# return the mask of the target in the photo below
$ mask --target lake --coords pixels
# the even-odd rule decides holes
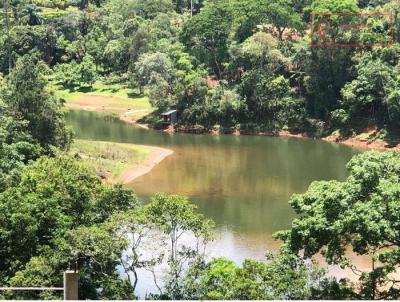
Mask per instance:
[[[320,140],[255,136],[172,134],[138,128],[118,121],[106,120],[97,113],[81,111],[70,111],[67,115],[67,122],[73,127],[77,138],[159,146],[174,150],[174,154],[163,161],[150,172],[128,184],[140,197],[146,198],[158,192],[188,195],[205,216],[214,220],[218,227],[218,239],[209,247],[212,256],[225,256],[239,263],[247,257],[262,258],[267,250],[276,250],[280,243],[272,240],[272,234],[277,231],[288,228],[295,215],[288,202],[292,194],[305,192],[312,181],[319,180],[343,180],[348,176],[345,166],[352,156],[361,151],[341,145],[325,142]]]

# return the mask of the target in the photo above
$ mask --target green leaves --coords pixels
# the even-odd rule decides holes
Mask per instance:
[[[398,290],[394,282],[390,288],[381,287],[377,284],[384,284],[394,277],[388,275],[400,266],[398,258],[400,227],[399,229],[400,189],[400,154],[393,152],[367,152],[356,156],[349,162],[348,167],[350,174],[345,182],[314,182],[305,194],[292,196],[291,204],[301,217],[293,221],[292,230],[280,238],[286,239],[291,249],[297,253],[304,249],[304,256],[308,258],[322,251],[328,263],[338,264],[344,267],[352,267],[356,265],[347,259],[346,249],[350,247],[355,254],[369,256],[372,262],[372,268],[368,271],[363,271],[363,276],[360,280],[360,285],[365,298],[385,297],[393,294],[392,290]],[[382,261],[378,264],[374,263],[377,257]],[[374,290],[367,292],[369,286],[374,286]]]
[[[23,121],[12,112],[5,104],[0,101],[0,172],[0,193],[8,187],[13,185],[19,182],[19,174],[22,169],[29,161],[34,160],[40,156],[43,150],[36,141],[32,138],[27,129],[27,122]]]
[[[210,262],[202,266],[192,266],[185,277],[186,291],[187,294],[186,299],[194,299],[239,300],[259,300],[282,299],[312,299],[318,296],[319,294],[331,280],[327,278],[323,277],[323,271],[319,269],[313,264],[306,264],[299,258],[295,255],[289,252],[286,248],[282,248],[278,253],[267,255],[267,261],[262,261],[246,259],[241,266],[236,265],[235,263],[227,259],[221,258],[215,258]]]
[[[72,132],[65,125],[63,118],[63,114],[61,111],[62,104],[60,100],[56,99],[48,87],[48,80],[46,75],[49,71],[47,65],[37,59],[36,55],[26,55],[18,60],[15,68],[7,78],[6,88],[7,92],[4,96],[4,100],[11,109],[17,112],[22,118],[28,122],[27,128],[31,135],[48,151],[54,146],[63,149],[68,149],[71,141]]]
[[[324,0],[320,1],[312,1],[311,5],[304,9],[307,11],[315,13],[327,13],[325,12],[334,13],[353,13],[359,11],[358,5],[356,0],[332,0],[334,1],[327,0]]]
[[[86,55],[80,64],[76,63],[76,61],[71,61],[70,63],[60,64],[55,67],[55,79],[62,85],[66,88],[73,90],[83,85],[87,85],[91,87],[94,83],[96,79],[97,75],[96,68],[93,57],[90,55]]]
[[[211,239],[211,228],[214,224],[209,220],[205,219],[202,215],[195,212],[197,208],[194,204],[190,203],[187,197],[176,195],[157,194],[152,198],[150,203],[146,208],[147,215],[149,220],[159,226],[168,234],[179,231],[191,231],[197,236],[203,236],[207,239]]]
[[[129,189],[125,189],[121,184],[117,184],[113,186],[104,186],[103,188],[97,197],[95,207],[99,217],[98,216],[99,221],[104,221],[111,217],[115,212],[121,212],[138,207],[140,203],[138,199],[134,193]]]
[[[287,29],[301,31],[304,27],[301,17],[297,12],[295,12],[293,7],[290,1],[286,0],[280,0],[276,1],[272,1],[266,5],[263,9],[268,20],[277,30],[279,39],[282,40],[284,32]]]
[[[227,61],[228,57],[228,45],[227,45],[232,18],[225,1],[209,2],[202,10],[201,12],[186,22],[182,30],[181,36],[181,40],[195,57],[202,62],[206,63],[209,68],[219,77],[221,76],[223,63]]]
[[[393,131],[398,125],[400,114],[399,108],[400,100],[398,93],[400,83],[398,75],[393,65],[398,63],[398,58],[393,61],[393,57],[398,56],[399,52],[398,47],[394,47],[391,51],[380,49],[376,49],[357,58],[357,65],[355,66],[356,76],[352,81],[346,84],[342,90],[343,104],[350,117],[349,126],[360,124],[365,127],[371,122],[381,127],[385,127]]]
[[[204,218],[201,214],[196,213],[197,207],[190,203],[187,197],[175,195],[157,194],[151,200],[144,210],[148,221],[152,223],[170,238],[169,248],[167,261],[169,266],[168,272],[166,276],[165,295],[172,299],[182,299],[186,295],[182,278],[184,277],[185,267],[189,265],[195,265],[200,262],[201,264],[205,259],[205,246],[212,238],[214,225],[212,221]]]
[[[52,282],[61,278],[63,270],[67,269],[69,265],[77,265],[89,275],[81,277],[94,280],[94,288],[102,287],[102,282],[113,282],[115,287],[120,281],[115,273],[116,267],[119,263],[122,252],[127,247],[125,238],[116,236],[112,229],[104,222],[117,211],[125,211],[137,207],[139,201],[131,191],[124,189],[119,185],[114,187],[107,187],[102,185],[98,177],[92,174],[91,170],[76,160],[62,153],[58,153],[54,158],[42,157],[24,169],[21,174],[19,183],[0,194],[0,240],[3,244],[0,248],[0,276],[15,277],[15,284],[34,286],[41,280]],[[46,264],[43,270],[48,271],[45,278],[38,267]],[[103,273],[107,275],[106,281]]]

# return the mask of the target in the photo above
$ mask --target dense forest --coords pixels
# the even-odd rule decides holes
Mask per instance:
[[[95,82],[119,83],[135,89],[137,95],[147,96],[155,110],[141,121],[158,128],[161,124],[160,112],[176,108],[179,116],[177,128],[192,128],[227,132],[260,133],[286,131],[321,137],[335,133],[339,137],[347,137],[368,131],[375,139],[395,140],[400,133],[400,63],[399,28],[400,6],[398,0],[112,0],[1,0],[0,55],[0,286],[61,286],[64,269],[80,269],[80,299],[135,299],[140,270],[151,272],[158,290],[147,298],[160,299],[400,299],[398,271],[400,264],[400,155],[395,152],[368,152],[355,156],[348,164],[349,177],[344,181],[318,181],[313,183],[305,194],[292,196],[290,203],[298,215],[290,230],[278,232],[275,237],[283,243],[279,252],[266,255],[265,261],[248,259],[240,265],[223,258],[209,259],[204,248],[213,238],[214,223],[204,217],[185,196],[157,194],[145,202],[121,185],[104,184],[80,159],[67,153],[73,140],[73,131],[66,126],[62,100],[55,95],[56,86],[72,91],[90,90]],[[315,13],[391,13],[391,19],[379,18],[368,20],[368,26],[343,36],[343,44],[358,41],[375,41],[376,36],[393,39],[382,46],[332,47],[313,47],[310,43],[310,18]],[[314,261],[316,255],[323,257],[327,263],[352,270],[358,276],[357,280],[335,279]],[[59,299],[55,292],[14,292],[0,292],[0,299]],[[361,271],[348,256],[347,249],[371,259],[371,270]],[[154,268],[165,262],[168,269],[161,276]],[[182,238],[186,235],[194,238],[190,245]]]
[[[97,79],[129,85],[148,95],[153,106],[159,110],[177,109],[180,115],[179,124],[186,126],[198,125],[207,129],[215,128],[227,132],[235,130],[258,132],[287,130],[321,136],[340,129],[342,137],[373,128],[377,130],[374,135],[384,137],[397,134],[400,109],[398,91],[399,36],[398,1],[375,0],[367,1],[345,0],[326,1],[298,0],[261,1],[194,1],[192,7],[190,1],[155,0],[151,1],[16,1],[3,2],[6,10],[1,39],[1,72],[7,74],[16,64],[19,58],[25,55],[33,56],[47,64],[51,70],[50,78],[70,89],[78,89],[83,86],[90,86]],[[393,18],[371,18],[363,30],[347,32],[343,42],[357,41],[361,47],[312,47],[310,43],[310,16],[312,12],[351,13],[391,13]],[[392,47],[362,47],[363,43],[371,40],[371,34],[383,36],[392,34]],[[156,113],[144,120],[156,126],[161,120]]]

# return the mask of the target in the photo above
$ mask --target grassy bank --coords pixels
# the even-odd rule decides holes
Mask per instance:
[[[73,155],[78,156],[83,160],[104,180],[110,182],[115,182],[123,173],[129,169],[139,168],[141,164],[147,160],[152,151],[151,147],[130,144],[96,141],[96,142],[85,140],[75,140],[70,152]]]
[[[153,110],[149,102],[148,98],[138,95],[136,91],[124,85],[118,84],[105,84],[99,81],[94,84],[92,88],[82,88],[76,91],[71,91],[60,86],[56,85],[54,88],[57,97],[63,98],[66,102],[66,107],[72,109],[79,109],[99,112],[116,113],[120,115],[124,115],[127,120],[131,121],[135,121],[150,113]]]

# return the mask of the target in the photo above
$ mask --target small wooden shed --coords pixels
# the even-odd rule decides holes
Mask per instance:
[[[177,110],[169,110],[169,111],[162,113],[163,119],[163,124],[167,125],[176,124],[177,122]]]

